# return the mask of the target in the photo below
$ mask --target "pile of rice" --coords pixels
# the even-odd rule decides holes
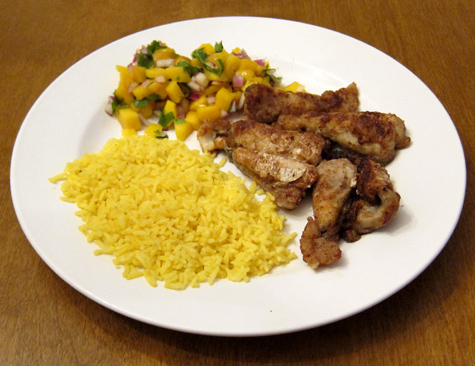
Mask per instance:
[[[110,139],[99,154],[88,154],[66,165],[64,172],[50,179],[53,183],[62,181],[63,200],[77,204],[80,210],[76,213],[85,223],[79,228],[89,241],[100,247],[93,253],[113,255],[113,264],[123,269],[123,276],[128,279],[144,276],[150,285],[157,286],[157,281],[163,281],[166,288],[184,289],[188,286],[195,287],[204,282],[211,284],[217,279],[226,278],[231,281],[249,281],[250,277],[266,274],[274,267],[285,264],[297,257],[287,246],[297,234],[288,234],[283,231],[284,217],[278,214],[272,197],[257,189],[254,182],[248,187],[242,178],[220,170],[224,163],[224,159],[218,164],[214,162],[214,155],[189,149],[184,143],[174,140],[161,140],[145,135],[139,135],[118,139]]]

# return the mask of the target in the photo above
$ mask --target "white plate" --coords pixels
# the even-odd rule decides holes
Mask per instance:
[[[448,114],[432,92],[411,72],[393,59],[372,47],[342,34],[307,24],[266,18],[227,17],[191,20],[160,26],[125,37],[90,54],[65,72],[47,88],[28,113],[16,140],[11,163],[11,192],[19,221],[27,237],[41,258],[65,281],[91,299],[123,315],[158,326],[192,333],[228,336],[252,336],[285,333],[319,326],[348,317],[380,302],[399,290],[422,272],[442,250],[454,230],[462,208],[465,193],[466,171],[463,150],[456,130]],[[227,51],[241,46],[254,58],[267,58],[286,84],[298,80],[311,92],[317,93],[346,86],[355,80],[360,90],[361,109],[395,113],[405,120],[413,143],[410,148],[400,151],[388,168],[396,188],[402,197],[402,206],[396,220],[387,227],[352,244],[342,243],[343,257],[338,264],[314,272],[299,259],[249,283],[235,283],[225,280],[180,292],[149,286],[144,279],[127,281],[113,265],[109,256],[93,256],[94,244],[89,244],[77,228],[81,222],[74,214],[76,206],[59,200],[60,186],[49,183],[47,179],[62,171],[66,163],[80,157],[86,152],[98,152],[109,138],[121,136],[118,122],[104,113],[104,103],[119,83],[115,65],[128,65],[137,47],[160,39],[181,54],[188,55],[201,44],[222,41]],[[308,199],[301,208],[288,215],[288,229],[300,233],[311,210]],[[292,247],[300,255],[297,239]],[[190,145],[199,147],[192,139]]]

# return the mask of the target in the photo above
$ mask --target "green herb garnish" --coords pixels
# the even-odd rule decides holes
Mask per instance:
[[[166,114],[162,112],[159,119],[158,123],[164,127],[170,125],[175,118],[175,116],[173,112],[166,113]]]
[[[283,77],[278,77],[274,75],[276,69],[271,69],[269,66],[267,63],[265,71],[265,76],[268,77],[269,77],[271,84],[276,84],[280,82],[282,78]]]
[[[200,72],[202,70],[198,67],[195,67],[193,66],[189,63],[185,61],[181,61],[176,65],[179,67],[183,67],[187,73],[191,76],[193,76]]]
[[[222,42],[222,40],[220,43],[216,42],[214,48],[215,48],[215,52],[218,53],[223,52],[224,48]]]
[[[137,53],[136,56],[137,61],[138,65],[147,68],[151,68],[155,66],[154,60],[153,59],[153,55],[156,50],[168,48],[167,46],[163,46],[157,41],[152,41],[152,43],[146,47],[148,54],[144,54],[141,52]]]
[[[207,58],[208,56],[209,55],[204,52],[204,48],[201,48],[196,50],[192,52],[192,57],[198,59],[202,65],[204,69],[219,76],[221,75],[224,70],[224,66],[222,60],[220,59],[217,60],[218,64],[213,67],[207,62]]]
[[[159,95],[155,94],[151,94],[146,98],[139,100],[134,100],[134,102],[133,103],[136,108],[145,108],[147,105],[149,101],[154,101],[161,100],[161,98]]]

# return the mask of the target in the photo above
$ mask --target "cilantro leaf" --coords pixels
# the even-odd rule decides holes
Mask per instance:
[[[271,69],[269,66],[267,63],[265,71],[265,76],[269,77],[270,80],[272,85],[274,84],[278,84],[281,81],[282,77],[278,77],[274,75],[276,69]]]
[[[152,55],[147,55],[140,53],[139,52],[136,56],[137,64],[142,67],[144,67],[148,69],[153,67],[155,66]]]
[[[178,118],[173,122],[176,124],[184,124],[188,122],[184,119]]]
[[[208,62],[207,61],[208,54],[204,53],[204,48],[201,48],[196,50],[192,52],[192,57],[198,59],[202,65],[204,69],[211,73],[213,73],[219,76],[221,75],[224,70],[224,66],[222,60],[218,58],[218,65],[215,65],[215,67],[210,66]]]
[[[133,103],[136,108],[143,108],[147,106],[148,102],[149,101],[145,98],[141,100],[134,100],[134,102]]]
[[[171,124],[171,123],[175,118],[175,116],[173,112],[166,113],[166,114],[162,112],[159,119],[158,123],[164,127],[165,127]]]
[[[223,52],[224,48],[222,42],[222,40],[220,43],[216,42],[214,48],[215,48],[215,52],[218,53]]]
[[[150,68],[155,66],[154,60],[153,59],[153,55],[156,50],[168,48],[167,46],[162,46],[159,42],[154,40],[153,42],[146,47],[148,54],[145,54],[140,51],[136,54],[136,58],[138,65],[146,68]]]
[[[189,63],[185,61],[181,61],[176,65],[179,67],[183,67],[187,73],[191,76],[193,76],[201,71],[202,70],[198,67],[195,67],[193,66]]]
[[[133,103],[136,108],[142,108],[146,107],[149,101],[154,101],[161,100],[161,97],[155,93],[150,95],[146,98],[144,98],[140,100],[134,100],[134,102]]]
[[[155,132],[156,136],[154,136],[158,139],[167,139],[169,138],[167,134],[162,131],[156,130]]]
[[[156,50],[168,48],[167,46],[163,46],[159,44],[161,43],[155,40],[151,42],[151,44],[147,46],[147,50],[150,55],[154,55],[153,54]]]

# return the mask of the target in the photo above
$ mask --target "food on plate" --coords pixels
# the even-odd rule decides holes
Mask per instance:
[[[273,195],[277,206],[284,209],[290,210],[295,209],[305,195],[306,190],[310,188],[318,177],[317,170],[315,166],[296,159],[275,154],[271,154],[256,150],[239,147],[231,150],[231,161],[245,174],[265,190]]]
[[[404,121],[394,114],[359,110],[359,98],[356,84],[352,83],[347,87],[317,95],[304,92],[287,92],[270,86],[257,84],[249,86],[244,93],[244,103],[245,119],[235,120],[225,118],[204,122],[196,134],[203,151],[226,151],[237,167],[266,191],[274,195],[277,206],[287,210],[295,209],[307,193],[312,189],[313,211],[300,238],[300,246],[304,261],[313,268],[333,263],[341,258],[340,239],[350,242],[358,241],[362,234],[366,234],[385,226],[394,219],[399,208],[400,196],[395,190],[385,167],[396,157],[396,150],[408,147],[411,140],[407,135]]]
[[[339,159],[325,160],[317,166],[318,178],[313,188],[312,196],[313,198],[313,217],[309,217],[300,242],[301,251],[303,255],[303,260],[313,268],[317,268],[321,264],[330,264],[341,258],[341,251],[338,245],[338,241],[340,238],[340,230],[342,213],[350,195],[353,189],[356,185],[357,175],[357,167],[344,157]]]
[[[387,225],[395,216],[399,208],[400,200],[400,195],[395,191],[389,175],[386,169],[378,163],[369,158],[363,158],[355,161],[358,166],[358,172],[355,195],[349,203],[348,210],[344,217],[343,236],[347,242],[352,242],[358,240],[362,234],[371,232]]]
[[[359,104],[357,84],[353,83],[347,87],[334,91],[326,91],[321,95],[317,95],[305,92],[297,92],[293,93],[266,85],[252,85],[245,90],[245,112],[248,117],[259,122],[270,123],[276,121],[280,114],[299,115],[306,112],[347,112],[356,111]]]
[[[76,214],[84,221],[79,230],[98,247],[94,254],[106,254],[114,256],[113,263],[119,268],[123,268],[123,276],[128,279],[144,276],[150,285],[157,286],[157,282],[163,282],[166,288],[181,290],[190,287],[197,287],[205,281],[212,285],[216,279],[225,278],[231,281],[248,281],[252,277],[266,274],[274,267],[286,264],[298,256],[287,247],[297,234],[283,231],[285,217],[277,212],[272,196],[257,189],[255,183],[247,185],[245,180],[231,173],[220,170],[225,161],[215,163],[213,154],[191,150],[182,142],[176,140],[160,139],[145,134],[109,140],[99,153],[89,154],[67,164],[63,172],[50,180],[54,183],[62,181],[63,200],[77,204],[79,210]]]
[[[335,112],[325,113],[313,112],[296,115],[285,114],[279,116],[276,125],[282,128],[292,130],[303,130],[317,133],[351,150],[371,157],[376,161],[383,164],[389,163],[395,156],[396,149],[401,149],[407,147],[410,143],[410,139],[406,134],[406,130],[404,121],[395,115],[390,113],[368,112]]]
[[[107,114],[116,116],[123,128],[138,131],[152,123],[161,125],[163,129],[174,128],[178,131],[177,138],[183,141],[206,120],[214,120],[230,114],[242,111],[244,99],[243,93],[251,84],[259,84],[276,87],[280,81],[267,61],[261,59],[253,60],[243,49],[235,48],[231,53],[224,49],[222,42],[212,45],[208,43],[203,44],[192,52],[190,57],[180,55],[163,42],[156,40],[137,50],[130,65],[116,67],[121,79],[106,107]],[[298,82],[281,89],[289,91],[304,89]],[[160,130],[160,136],[165,138],[165,133]]]

